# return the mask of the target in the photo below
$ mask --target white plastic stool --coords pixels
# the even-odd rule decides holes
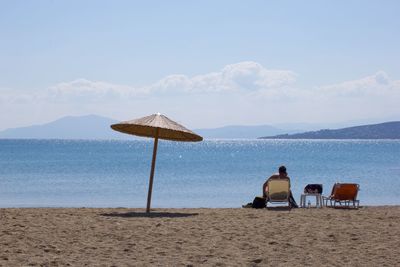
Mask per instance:
[[[301,195],[300,202],[300,207],[305,208],[306,206],[306,198],[309,196],[314,196],[316,199],[316,206],[317,208],[321,208],[323,205],[322,195],[318,193],[305,193]]]

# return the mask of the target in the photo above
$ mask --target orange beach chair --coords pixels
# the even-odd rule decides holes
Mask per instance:
[[[336,204],[338,204],[342,207],[346,207],[348,208],[352,207],[355,208],[359,208],[359,200],[357,200],[357,195],[359,190],[359,186],[358,184],[350,183],[335,183],[332,189],[331,195],[327,197],[322,197],[325,202],[325,206],[328,206],[328,200],[330,204],[330,207],[336,207]]]

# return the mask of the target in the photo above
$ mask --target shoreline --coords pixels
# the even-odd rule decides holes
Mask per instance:
[[[289,265],[326,266],[352,265],[357,266],[400,266],[400,256],[398,252],[400,228],[400,205],[394,206],[365,206],[355,210],[324,208],[282,210],[231,208],[153,208],[149,217],[142,208],[0,208],[0,248],[0,265],[6,266],[37,265],[111,265],[124,266],[128,265],[185,266],[191,265],[234,266],[263,266],[270,265],[285,266]]]
[[[4,207],[0,206],[0,210],[15,209],[120,209],[145,210],[146,208],[142,206],[140,207],[134,207],[118,206],[116,207],[112,206],[106,207],[108,206],[6,206]],[[243,207],[236,206],[234,207],[152,207],[151,209],[152,211],[161,210],[194,210],[198,209],[203,210],[235,209],[243,209]],[[370,205],[372,204],[364,205],[360,204],[359,209],[366,208],[386,208],[399,207],[400,209],[400,204],[384,204]],[[321,209],[315,207],[315,203],[313,203],[310,209]],[[323,207],[323,209],[332,209],[329,207]],[[308,208],[300,208],[299,209],[305,210]],[[272,206],[267,208],[275,208]],[[339,205],[337,209],[341,209]],[[296,203],[299,204],[299,202]],[[341,208],[344,209],[346,208]]]

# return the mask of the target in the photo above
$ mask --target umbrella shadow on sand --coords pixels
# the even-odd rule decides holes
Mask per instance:
[[[103,213],[99,215],[109,217],[131,218],[180,218],[189,217],[198,215],[198,213],[188,213],[168,212],[154,212],[150,213],[146,212],[125,212],[123,213],[114,212],[110,213]]]

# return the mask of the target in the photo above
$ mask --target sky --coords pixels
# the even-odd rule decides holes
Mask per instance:
[[[136,118],[159,112],[191,128],[209,128],[230,125],[257,125],[285,123],[333,123],[362,120],[386,121],[400,119],[400,1],[357,1],[351,0],[327,1],[206,1],[100,1],[0,0],[0,130],[49,122],[64,116],[95,114],[121,120]]]

